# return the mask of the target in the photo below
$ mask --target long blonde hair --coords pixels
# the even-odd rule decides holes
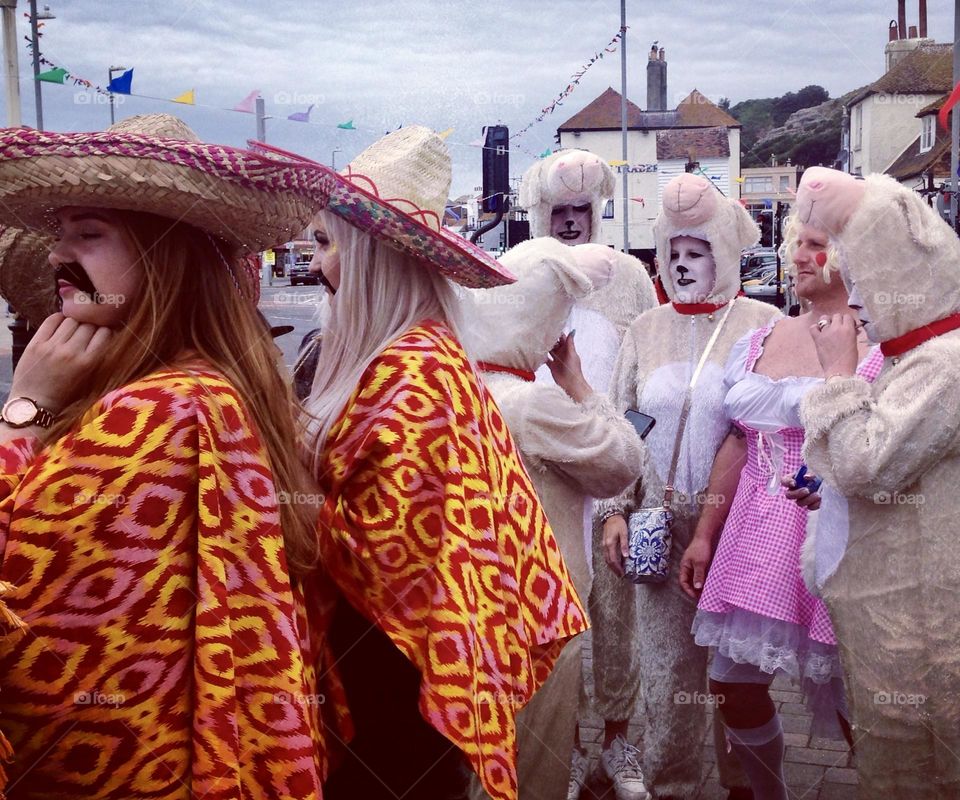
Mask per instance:
[[[318,472],[322,452],[331,428],[344,409],[370,363],[392,342],[404,333],[427,319],[445,323],[462,342],[458,293],[453,284],[436,271],[365,233],[329,212],[321,212],[326,232],[336,244],[340,262],[340,286],[331,301],[328,325],[322,332],[322,345],[310,395],[304,403],[305,411],[302,421],[311,467]]]
[[[145,277],[126,321],[114,333],[100,365],[85,382],[83,394],[69,404],[45,435],[45,441],[55,441],[75,428],[83,415],[105,394],[167,367],[184,367],[194,360],[203,360],[225,376],[238,393],[246,411],[251,415],[266,452],[278,497],[309,498],[314,487],[299,457],[296,441],[297,405],[289,384],[278,368],[275,346],[251,299],[241,295],[237,283],[245,280],[236,249],[186,223],[150,214],[118,211],[121,226],[138,253]],[[279,510],[288,562],[296,572],[309,570],[317,561],[316,517],[320,508],[314,502],[280,503]]]

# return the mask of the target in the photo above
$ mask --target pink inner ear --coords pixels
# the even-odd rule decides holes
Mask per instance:
[[[816,180],[808,183],[807,186],[809,188],[816,191],[824,188],[824,182],[820,180]]]

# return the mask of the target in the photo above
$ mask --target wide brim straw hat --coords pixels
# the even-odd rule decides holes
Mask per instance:
[[[54,243],[53,236],[32,231],[0,227],[0,294],[18,315],[37,327],[51,314],[57,310],[53,269],[48,260],[48,255]]]
[[[55,211],[66,206],[98,207],[151,213],[189,223],[248,252],[257,252],[294,239],[308,224],[314,210],[313,201],[297,193],[290,182],[298,177],[279,167],[275,160],[243,149],[201,142],[185,123],[168,114],[134,116],[98,133],[54,133],[22,128],[0,129],[0,225],[29,230],[56,231]]]
[[[424,126],[408,126],[388,134],[363,151],[340,173],[303,157],[256,142],[249,143],[252,148],[286,162],[299,177],[291,182],[300,185],[313,182],[311,190],[316,210],[326,209],[368,234],[411,256],[429,268],[435,269],[456,283],[473,288],[483,288],[512,283],[516,278],[488,253],[463,237],[444,228],[442,222],[452,179],[451,159],[447,147],[439,135]]]

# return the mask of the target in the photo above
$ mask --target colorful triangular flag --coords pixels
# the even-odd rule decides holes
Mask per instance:
[[[614,160],[608,162],[609,166],[614,167],[625,166],[629,163],[624,160]]]
[[[248,94],[238,105],[233,108],[234,111],[249,113],[254,113],[256,100],[260,94],[260,89],[255,89]]]
[[[191,105],[195,105],[195,90],[191,89],[172,99],[172,102],[174,102]]]
[[[451,127],[437,134],[441,140],[446,140],[453,132],[455,128]]]
[[[548,148],[537,157],[541,158],[545,158],[551,155],[553,151],[552,150],[552,149],[548,147]]]
[[[297,112],[288,116],[287,119],[292,121],[305,122],[309,122],[309,118],[311,111],[314,106],[312,103],[305,112]]]
[[[109,92],[116,94],[131,94],[133,73],[135,69],[131,68],[110,81],[107,88]]]
[[[343,123],[339,123],[336,128],[347,130],[355,130],[352,119]]]
[[[60,68],[54,68],[37,75],[37,80],[59,84],[63,84],[67,74],[67,70]]]

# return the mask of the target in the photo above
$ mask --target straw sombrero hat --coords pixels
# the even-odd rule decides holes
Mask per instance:
[[[340,173],[308,159],[256,142],[249,142],[252,148],[284,160],[297,177],[293,182],[302,186],[314,182],[309,190],[318,210],[325,208],[367,233],[410,255],[461,285],[480,288],[512,283],[516,278],[489,254],[464,238],[443,228],[442,221],[452,179],[451,160],[446,145],[436,133],[423,126],[409,126],[388,134],[363,151]]]
[[[56,311],[56,299],[53,269],[48,260],[48,255],[54,243],[53,237],[42,233],[0,227],[0,294],[18,315],[28,320],[34,327],[38,327],[48,316]]]
[[[22,229],[48,231],[57,229],[53,211],[68,205],[99,207],[146,212],[184,221],[253,253],[290,240],[306,227],[314,211],[312,201],[295,191],[295,176],[279,168],[276,161],[242,149],[204,143],[180,120],[164,113],[127,118],[106,131],[89,133],[52,133],[23,128],[0,129],[0,224]]]

